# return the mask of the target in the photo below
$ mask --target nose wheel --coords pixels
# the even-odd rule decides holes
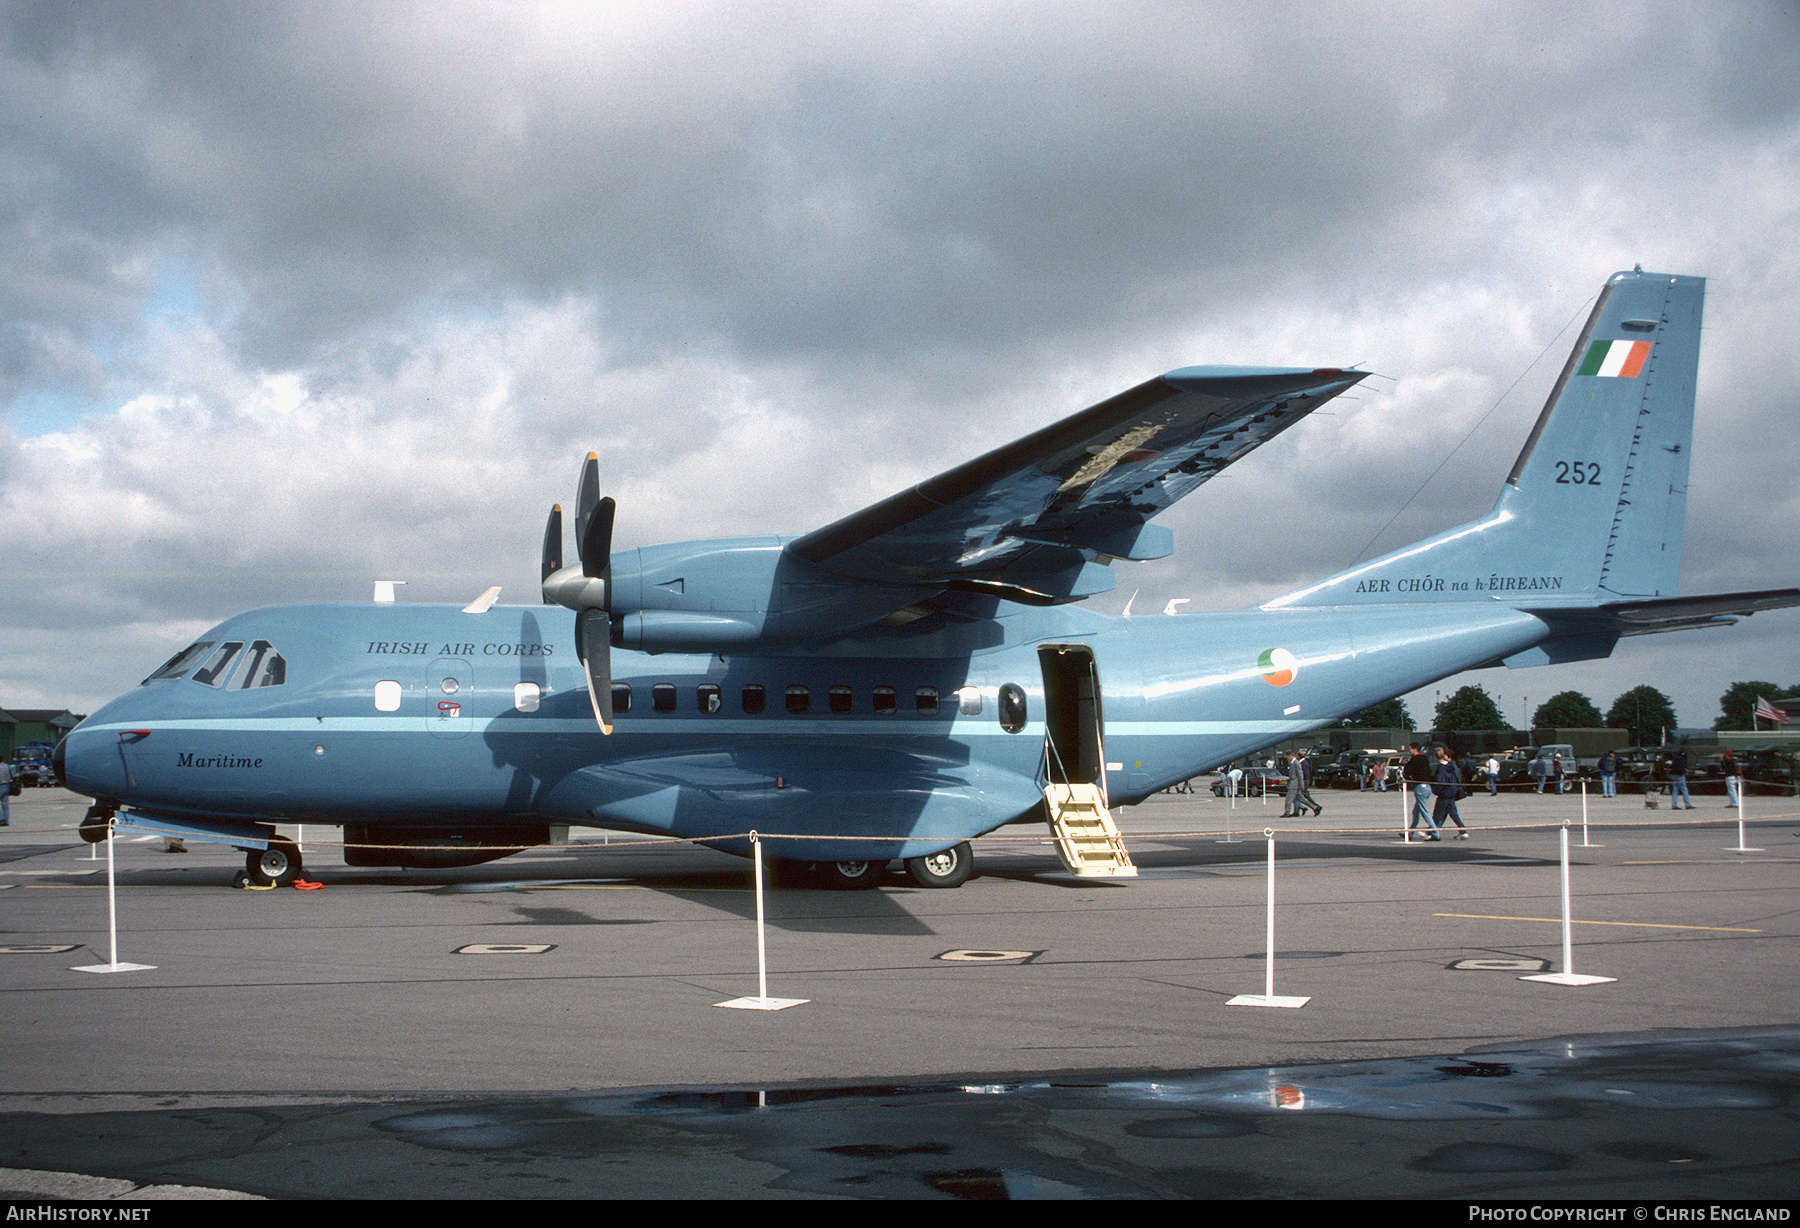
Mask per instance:
[[[271,840],[266,849],[249,851],[246,860],[246,873],[250,882],[257,886],[290,886],[300,875],[302,864],[301,852],[292,841],[279,837]]]

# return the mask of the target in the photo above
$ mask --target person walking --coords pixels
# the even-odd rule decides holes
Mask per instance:
[[[1736,808],[1740,806],[1740,769],[1733,752],[1727,748],[1721,758],[1720,768],[1724,781],[1728,799],[1725,804],[1727,808]]]
[[[1494,756],[1490,756],[1485,765],[1490,797],[1497,796],[1499,789],[1499,781],[1501,768],[1499,760]]]
[[[1410,755],[1402,769],[1403,777],[1413,792],[1413,803],[1408,826],[1408,831],[1421,826],[1425,827],[1429,841],[1439,839],[1427,802],[1431,794],[1431,786],[1435,773],[1420,744],[1414,742],[1409,744]]]
[[[1315,816],[1322,813],[1322,809],[1311,796],[1308,787],[1310,774],[1306,759],[1298,751],[1290,753],[1288,776],[1288,809],[1284,811],[1283,817],[1298,817],[1308,808],[1312,809]]]
[[[1460,770],[1446,748],[1440,747],[1437,752],[1438,761],[1432,791],[1437,799],[1433,815],[1433,823],[1439,830],[1443,830],[1445,818],[1454,822],[1458,830],[1455,838],[1468,840],[1468,832],[1462,820],[1456,802],[1466,794],[1462,786]]]

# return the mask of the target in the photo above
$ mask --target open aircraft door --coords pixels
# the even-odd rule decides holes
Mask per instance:
[[[1043,683],[1046,731],[1042,770],[1048,821],[1064,866],[1077,875],[1121,877],[1137,875],[1108,809],[1103,746],[1104,718],[1099,670],[1091,647],[1081,644],[1045,644],[1038,649]]]

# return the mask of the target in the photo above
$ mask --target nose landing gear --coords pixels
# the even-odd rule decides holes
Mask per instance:
[[[248,851],[246,858],[246,878],[254,886],[291,886],[299,876],[303,865],[299,848],[291,841],[281,836],[270,840],[267,849]]]

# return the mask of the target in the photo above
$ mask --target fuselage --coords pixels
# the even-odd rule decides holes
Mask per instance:
[[[593,720],[566,613],[543,607],[498,607],[473,615],[452,606],[350,605],[274,607],[236,616],[205,634],[186,659],[91,715],[65,745],[65,776],[74,789],[148,814],[236,821],[414,825],[586,824],[701,838],[747,833],[855,837],[816,848],[817,856],[915,856],[1034,813],[1045,781],[1044,685],[1037,651],[1045,644],[1080,644],[1092,652],[1101,682],[1106,783],[1113,803],[1132,803],[1169,784],[1456,671],[1528,648],[1547,633],[1543,621],[1507,606],[1376,606],[1113,618],[1072,607],[1024,608],[985,620],[932,620],[802,653],[740,656],[614,653],[616,732],[603,737]]]

